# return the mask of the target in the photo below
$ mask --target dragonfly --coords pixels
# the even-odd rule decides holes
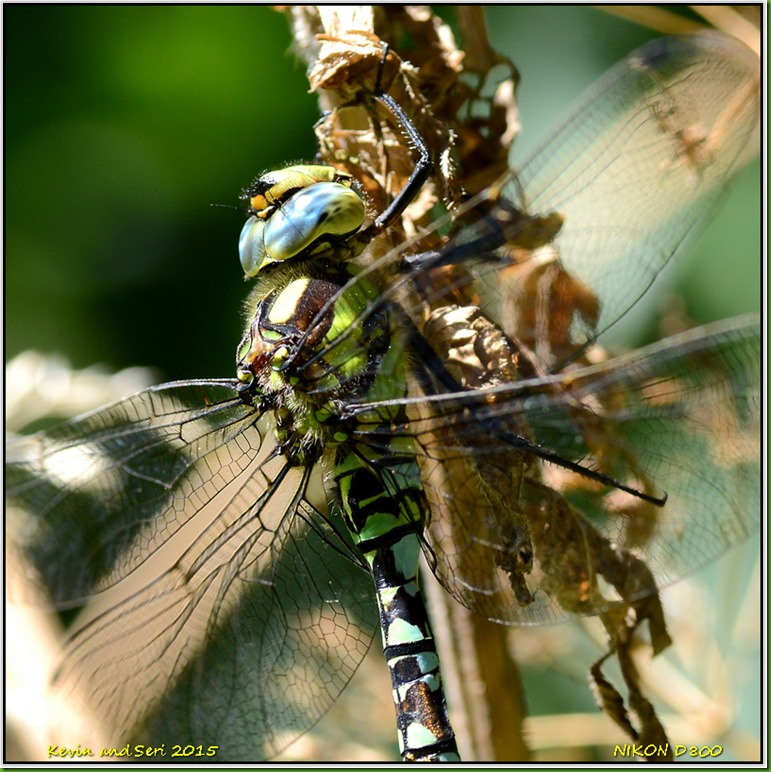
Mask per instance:
[[[58,610],[83,609],[71,628],[56,679],[70,706],[86,704],[105,746],[180,749],[187,761],[251,761],[274,756],[321,717],[348,683],[379,629],[392,684],[401,756],[404,761],[458,761],[459,755],[444,696],[439,662],[417,577],[420,553],[446,590],[470,609],[503,624],[534,624],[631,608],[644,615],[660,589],[713,559],[752,533],[759,520],[760,333],[757,318],[743,317],[692,330],[628,354],[592,361],[587,352],[645,294],[683,242],[709,216],[751,137],[759,112],[757,64],[739,43],[714,34],[654,41],[610,69],[520,172],[511,171],[429,230],[432,247],[420,236],[386,250],[374,249],[435,170],[425,144],[400,105],[378,88],[373,95],[407,136],[418,161],[408,184],[375,215],[350,175],[330,165],[296,165],[260,176],[243,193],[249,215],[238,242],[241,265],[251,284],[234,377],[165,383],[43,432],[11,441],[6,452],[9,552]]]

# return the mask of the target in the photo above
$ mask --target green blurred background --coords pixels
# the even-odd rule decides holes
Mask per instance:
[[[267,8],[186,6],[15,6],[4,7],[6,54],[6,283],[7,357],[27,348],[65,353],[76,368],[98,362],[111,366],[152,365],[166,378],[231,375],[240,332],[240,300],[247,294],[237,258],[237,239],[245,217],[237,199],[241,188],[263,170],[315,154],[312,126],[318,115],[302,70],[287,53],[291,38],[284,18]]]
[[[314,156],[317,107],[300,66],[288,52],[291,42],[287,20],[269,8],[242,6],[75,6],[4,5],[6,169],[6,358],[30,348],[65,354],[76,368],[104,362],[111,370],[134,365],[153,366],[160,379],[232,376],[235,348],[241,334],[241,302],[247,292],[237,258],[237,241],[244,219],[238,191],[263,170]],[[567,6],[487,7],[491,43],[514,60],[522,75],[519,100],[523,130],[516,147],[519,158],[540,143],[552,122],[609,66],[657,33],[589,7]],[[704,322],[760,308],[760,172],[757,160],[741,173],[714,223],[670,274],[666,291],[654,294],[653,311],[666,293],[682,298],[693,321]],[[741,587],[723,603],[711,603],[712,591],[733,586],[741,569],[752,570],[754,551],[735,552],[704,575],[707,616],[693,621],[714,632],[713,641],[745,665],[732,686],[740,696],[737,725],[751,737],[757,730],[757,636],[751,632],[737,651],[735,627],[725,617],[740,608]],[[589,653],[573,673],[560,674],[553,664],[523,670],[527,695],[534,714],[594,711],[583,673],[596,654]],[[383,698],[384,720],[385,758],[394,758],[389,702]],[[654,333],[650,318],[628,332],[632,343]],[[560,646],[578,628],[562,625],[549,633]],[[688,655],[694,680],[707,676],[699,658]],[[360,709],[369,712],[374,705],[368,692]],[[533,650],[543,654],[542,636]]]
[[[301,65],[288,53],[291,40],[286,19],[268,7],[240,6],[67,6],[4,5],[6,156],[6,358],[28,348],[65,354],[76,368],[101,362],[112,368],[149,364],[165,379],[232,375],[235,346],[241,336],[240,303],[246,293],[237,259],[237,240],[244,218],[238,203],[239,190],[261,171],[292,161],[314,157],[313,123],[319,116]],[[519,103],[524,128],[516,150],[533,147],[574,98],[612,63],[656,33],[589,7],[488,7],[491,42],[513,59],[522,74]],[[690,314],[698,321],[724,317],[759,306],[759,168],[757,163],[741,175],[715,226],[677,271]]]

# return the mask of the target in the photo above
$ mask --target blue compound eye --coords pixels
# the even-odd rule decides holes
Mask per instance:
[[[340,238],[353,233],[361,227],[365,217],[365,208],[362,199],[346,185],[335,182],[318,182],[297,192],[264,220],[253,216],[249,218],[242,231],[239,243],[241,263],[247,277],[253,277],[265,265],[290,259],[300,254],[310,246],[326,237]]]
[[[265,260],[264,233],[265,221],[251,215],[247,220],[241,232],[239,239],[239,251],[240,261],[246,277],[250,278],[256,275]]]

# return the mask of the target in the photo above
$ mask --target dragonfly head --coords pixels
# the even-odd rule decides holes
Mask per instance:
[[[333,244],[343,242],[360,229],[365,219],[366,211],[363,200],[352,187],[352,177],[329,166],[294,166],[275,172],[270,172],[256,179],[241,195],[248,202],[250,215],[243,227],[239,241],[240,262],[248,279],[255,276],[266,266],[318,252],[328,253]]]

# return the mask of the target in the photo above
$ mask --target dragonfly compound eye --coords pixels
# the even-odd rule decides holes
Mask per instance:
[[[240,261],[246,277],[250,278],[256,275],[265,258],[265,251],[263,235],[265,225],[264,221],[255,216],[251,216],[247,220],[241,232],[239,239],[239,251]]]
[[[339,240],[357,231],[362,225],[365,215],[365,206],[359,195],[346,185],[336,182],[319,182],[297,192],[277,209],[264,221],[254,216],[249,218],[241,234],[239,245],[241,263],[248,278],[253,277],[266,265],[287,260],[299,256],[326,239]]]

